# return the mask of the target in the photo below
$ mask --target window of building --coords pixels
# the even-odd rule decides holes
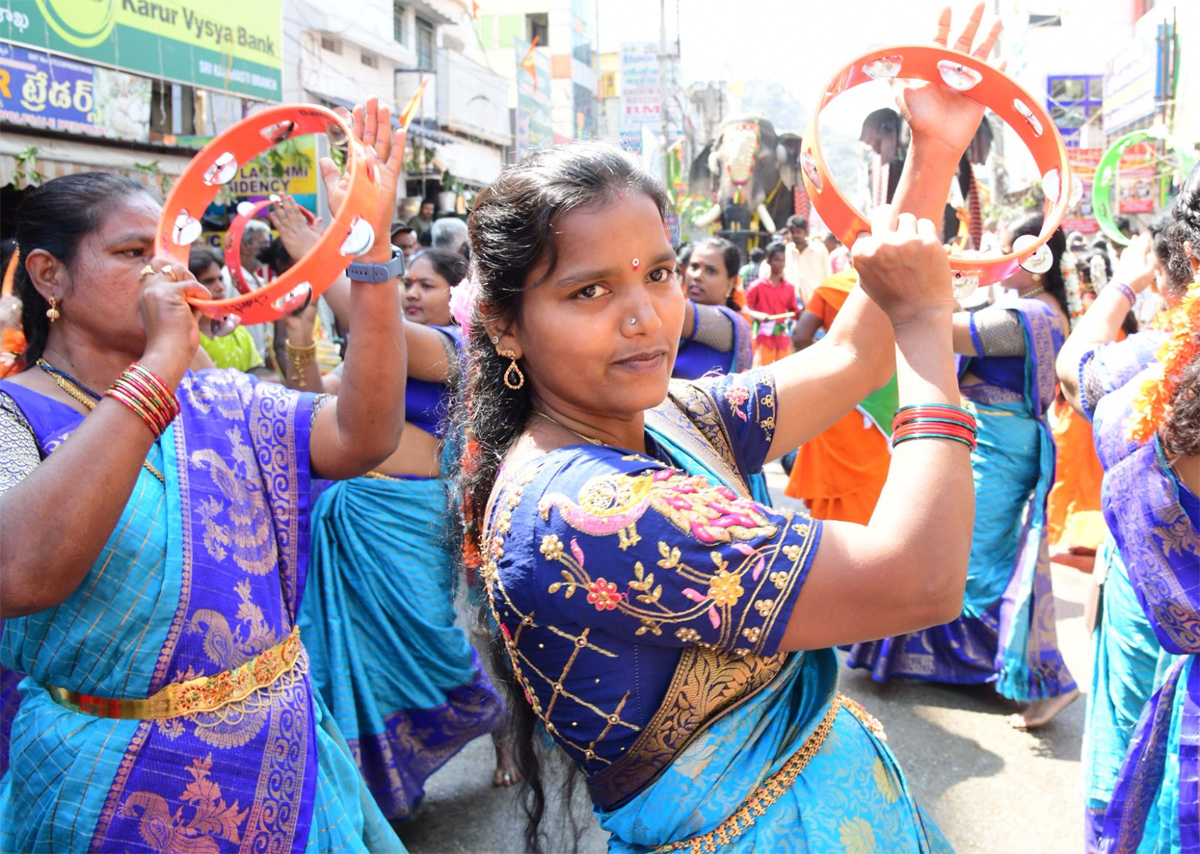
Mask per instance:
[[[536,36],[539,47],[549,47],[549,40],[548,13],[538,13],[526,15],[526,40],[532,43]]]
[[[416,20],[416,51],[418,68],[422,70],[433,70],[434,64],[435,32],[433,24],[419,17]]]
[[[393,2],[393,37],[395,42],[403,45],[407,45],[409,41],[407,19],[407,9],[401,2]]]
[[[1102,101],[1103,75],[1069,75],[1048,77],[1046,107],[1068,147],[1078,147],[1081,127],[1100,120]]]
[[[599,90],[601,99],[613,98],[617,97],[617,72],[605,72],[600,75],[600,85]]]
[[[196,134],[196,93],[193,87],[181,84],[176,84],[160,79],[154,79],[152,83],[150,129],[152,140],[159,141],[168,136],[190,136]]]
[[[361,53],[361,63],[365,66],[372,68],[378,68],[378,63],[377,58],[373,55],[365,53]]]
[[[341,44],[338,40],[328,36],[321,36],[321,46],[323,50],[340,55],[342,53]]]

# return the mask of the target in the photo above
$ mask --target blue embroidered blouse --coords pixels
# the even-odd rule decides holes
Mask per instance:
[[[778,647],[819,542],[820,523],[753,502],[744,481],[763,464],[774,431],[775,391],[770,373],[757,371],[672,384],[672,397],[647,417],[647,455],[604,446],[575,445],[559,449],[501,476],[491,514],[483,576],[515,670],[546,729],[588,775],[598,775],[632,754],[658,753],[650,764],[659,769],[722,711],[765,685],[783,663]],[[721,463],[704,472],[702,447]],[[721,464],[734,472],[734,488],[721,481]],[[628,797],[631,785],[648,783],[647,774],[619,786]]]

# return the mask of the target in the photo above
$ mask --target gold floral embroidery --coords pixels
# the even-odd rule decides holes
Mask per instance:
[[[754,602],[755,609],[760,616],[766,617],[775,607],[775,601],[770,599],[761,599]]]
[[[750,643],[757,644],[760,638],[761,630],[758,626],[743,628],[742,634]]]
[[[183,804],[173,811],[167,800],[155,792],[143,791],[131,793],[121,805],[120,817],[138,821],[139,832],[146,844],[160,853],[184,851],[205,854],[219,850],[217,838],[238,846],[241,841],[241,831],[250,810],[239,810],[237,801],[228,806],[223,799],[219,784],[210,778],[213,757],[209,754],[205,759],[194,759],[191,766],[185,769],[192,778],[178,799],[193,809],[191,817],[185,819]]]
[[[725,607],[734,607],[744,592],[743,588],[739,583],[741,574],[733,575],[722,569],[709,580],[709,597],[718,605]]]
[[[874,761],[873,770],[873,777],[878,791],[888,802],[895,802],[898,796],[892,784],[891,778],[881,759],[877,757]]]

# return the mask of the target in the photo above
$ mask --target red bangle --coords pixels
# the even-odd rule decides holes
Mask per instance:
[[[893,422],[894,429],[909,423],[941,423],[961,425],[977,432],[975,420],[947,413],[916,414],[907,413],[902,416],[898,415]]]
[[[106,394],[126,406],[139,416],[156,437],[160,436],[180,412],[179,404],[173,393],[164,381],[147,368],[135,362],[119,377]]]

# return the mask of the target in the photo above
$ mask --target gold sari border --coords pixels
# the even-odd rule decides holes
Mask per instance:
[[[97,717],[128,720],[161,720],[217,711],[223,707],[244,700],[254,693],[269,687],[295,667],[302,649],[298,627],[293,627],[286,639],[235,668],[210,676],[203,676],[166,686],[146,699],[118,699],[99,697],[48,685],[47,690],[54,700],[68,709]]]
[[[818,753],[832,730],[837,715],[843,707],[860,720],[875,735],[883,740],[883,726],[858,703],[839,693],[834,698],[828,710],[818,725],[797,751],[785,762],[783,766],[752,791],[730,817],[709,833],[670,843],[653,849],[652,854],[659,854],[687,850],[691,854],[717,851],[719,845],[725,845],[749,829],[756,822],[756,817],[765,815],[767,807],[772,805],[787,791],[814,756]]]

